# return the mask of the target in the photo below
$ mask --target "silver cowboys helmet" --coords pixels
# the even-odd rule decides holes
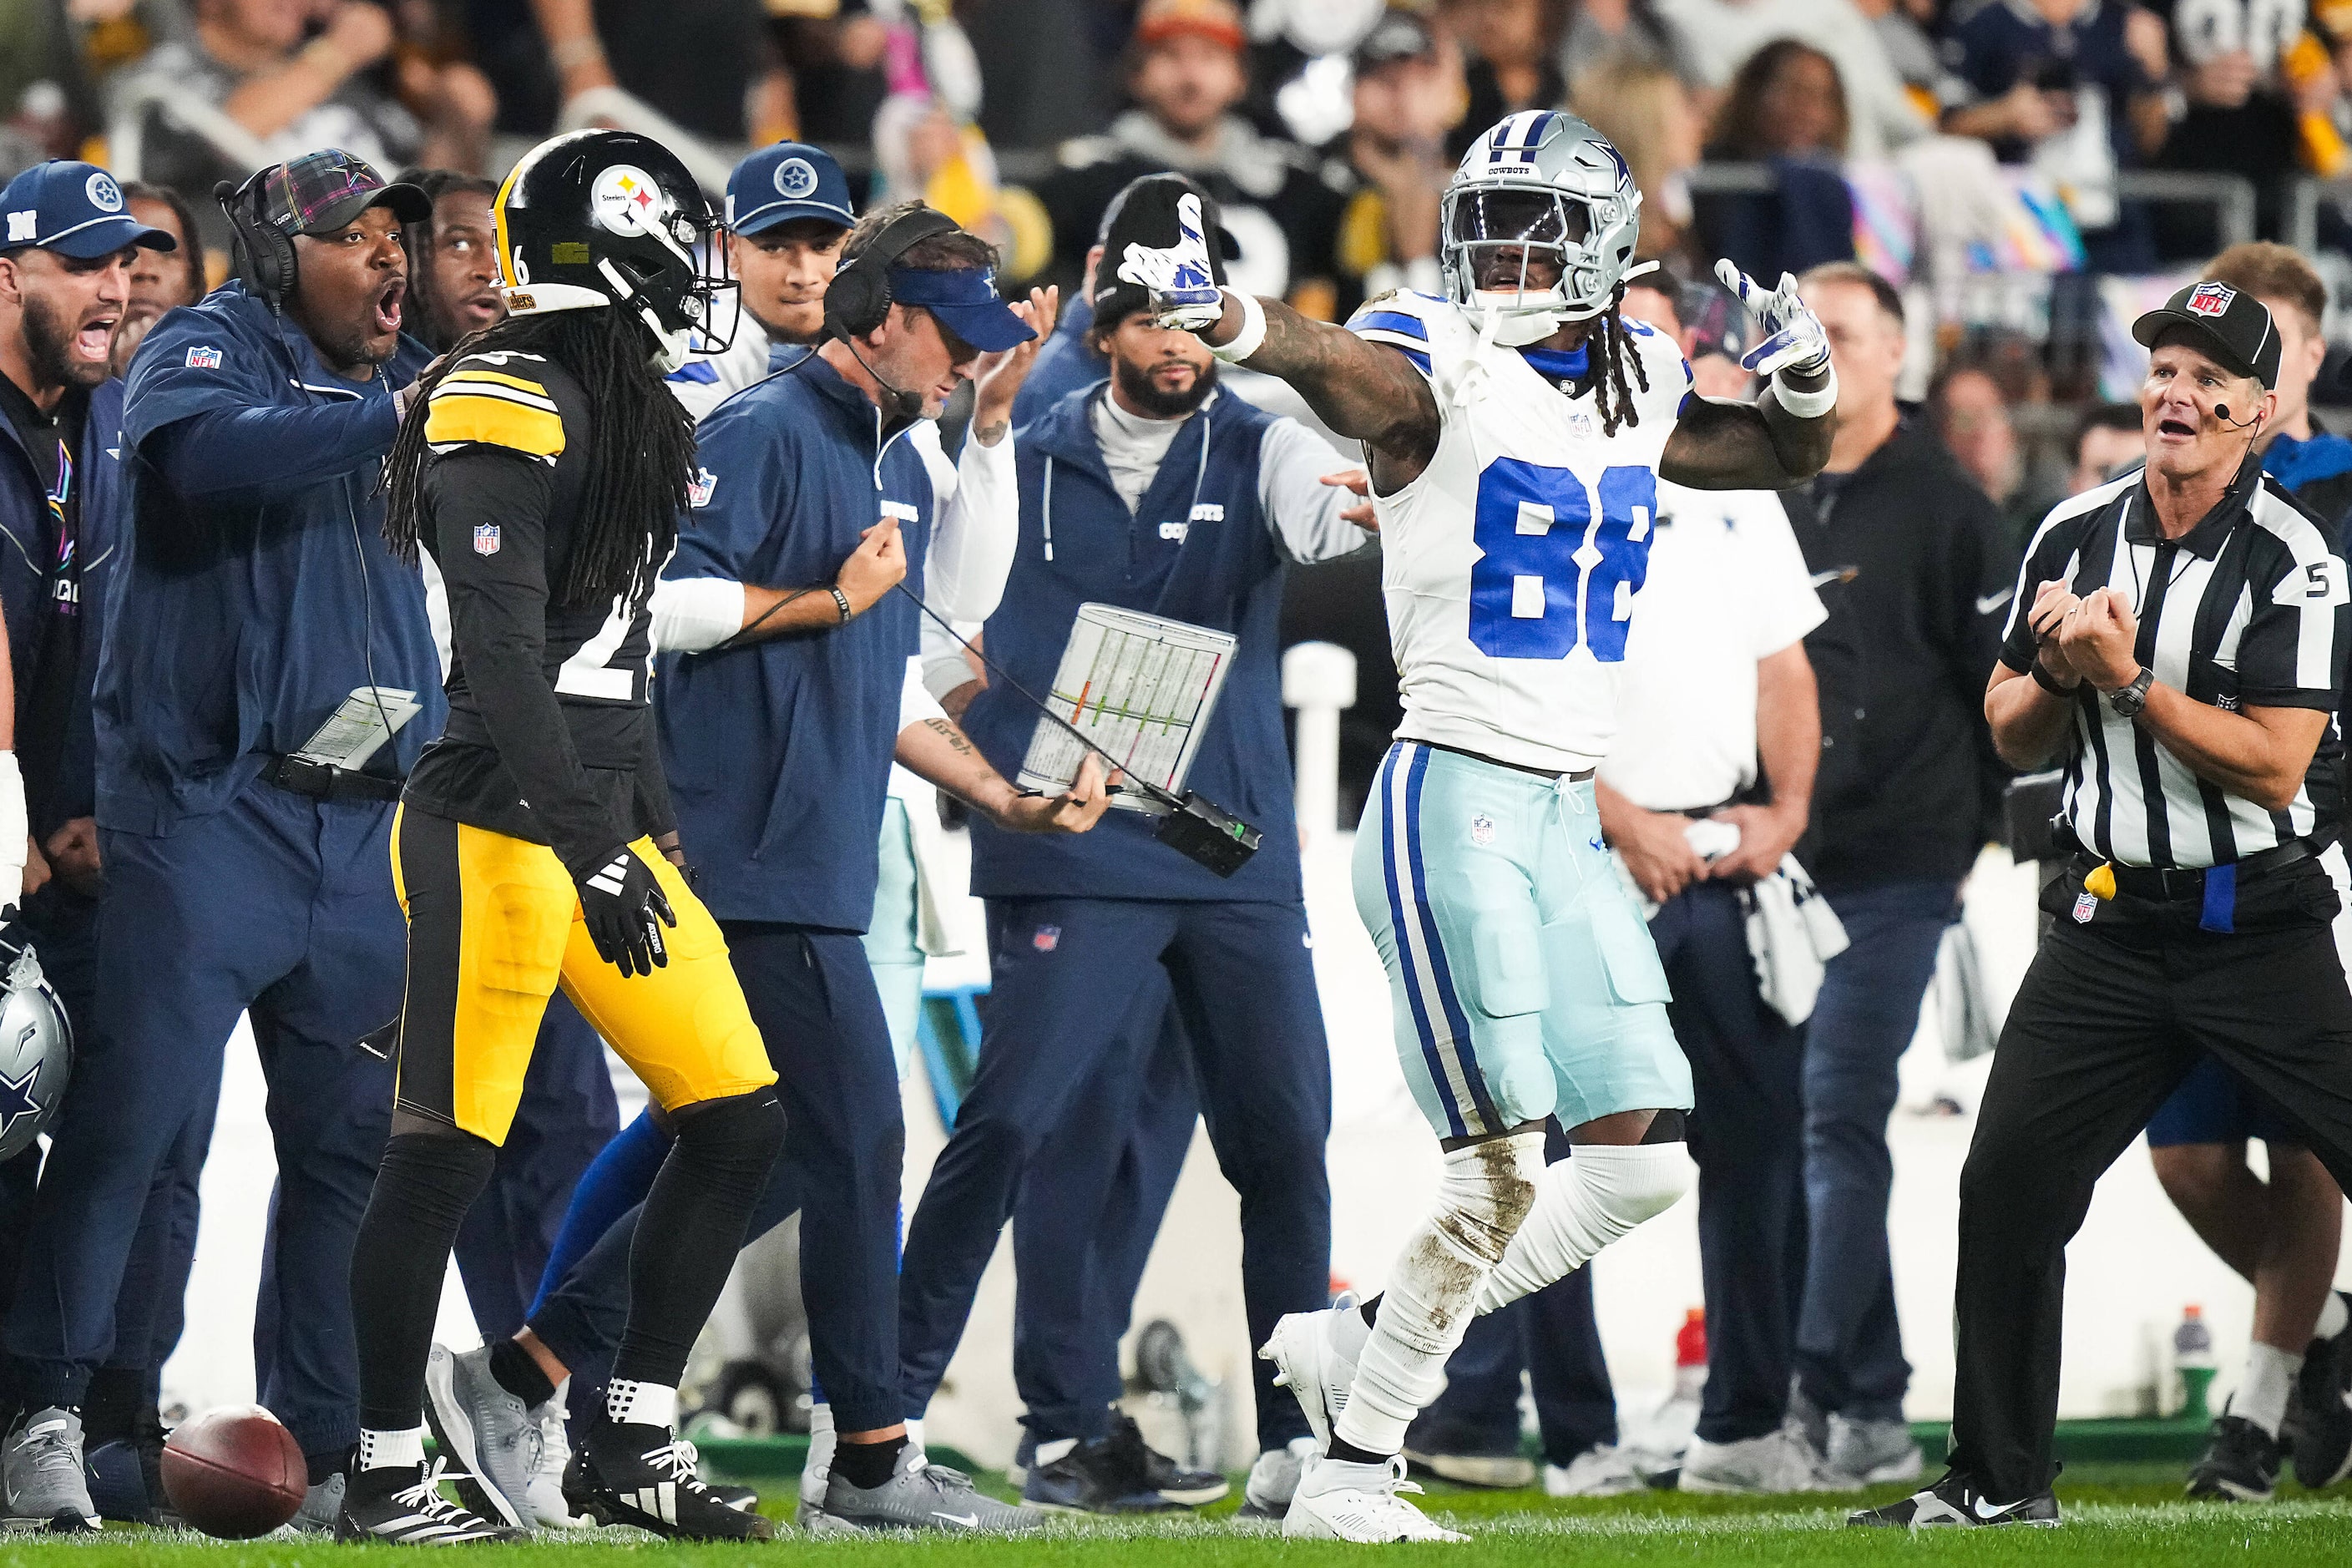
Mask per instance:
[[[31,945],[0,937],[0,975],[5,975],[5,993],[0,993],[0,1162],[26,1151],[54,1121],[71,1073],[73,1052],[72,1031],[64,1006],[44,975]]]
[[[1609,309],[1628,272],[1636,242],[1642,197],[1624,157],[1587,122],[1564,111],[1538,110],[1513,113],[1477,140],[1466,153],[1441,201],[1441,267],[1450,299],[1507,346],[1538,342],[1562,322],[1593,318]],[[1559,266],[1559,281],[1549,287],[1530,287],[1527,263],[1546,256]]]

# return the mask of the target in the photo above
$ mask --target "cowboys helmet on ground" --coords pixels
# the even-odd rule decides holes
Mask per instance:
[[[73,1056],[72,1029],[60,999],[47,981],[31,946],[0,938],[0,1161],[7,1160],[31,1147],[37,1136],[53,1123],[71,1074]]]
[[[714,240],[721,218],[681,162],[657,142],[633,132],[596,129],[560,135],[537,146],[515,166],[499,191],[495,208],[499,255],[509,311],[516,314],[614,306],[634,310],[658,340],[657,361],[668,371],[685,363],[698,332],[707,352],[722,352],[731,340],[733,284],[726,273],[726,246]]]
[[[1469,148],[1443,196],[1441,214],[1441,267],[1449,297],[1508,346],[1538,342],[1560,323],[1596,317],[1612,305],[1633,257],[1642,199],[1623,155],[1591,126],[1565,111],[1538,110],[1513,113],[1483,135]],[[1523,264],[1540,256],[1557,261],[1559,279],[1549,288],[1528,288]],[[1497,259],[1515,263],[1509,287],[1480,288],[1481,263]]]

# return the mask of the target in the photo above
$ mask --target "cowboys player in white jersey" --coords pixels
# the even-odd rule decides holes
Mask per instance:
[[[1356,840],[1356,900],[1389,973],[1404,1072],[1444,1152],[1439,1197],[1373,1302],[1284,1318],[1267,1346],[1323,1443],[1286,1514],[1286,1533],[1354,1540],[1455,1539],[1402,1499],[1405,1426],[1435,1396],[1469,1318],[1555,1280],[1682,1195],[1694,1170],[1683,1143],[1691,1079],[1665,1017],[1666,984],[1654,949],[1603,846],[1590,781],[1610,742],[1631,606],[1643,583],[1660,478],[1700,489],[1780,489],[1809,479],[1829,456],[1835,394],[1827,340],[1787,277],[1769,294],[1726,263],[1718,269],[1765,329],[1743,363],[1771,384],[1754,405],[1699,398],[1673,341],[1619,313],[1642,202],[1622,156],[1586,123],[1560,111],[1513,114],[1473,145],[1443,197],[1441,243],[1446,297],[1396,292],[1368,302],[1346,330],[1208,284],[1207,251],[1193,233],[1171,250],[1129,249],[1120,269],[1151,289],[1160,324],[1196,331],[1218,357],[1289,381],[1335,432],[1366,443],[1404,716]],[[1576,1157],[1544,1169],[1542,1122],[1553,1113],[1569,1129]]]

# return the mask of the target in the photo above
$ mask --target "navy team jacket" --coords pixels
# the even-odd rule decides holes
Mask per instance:
[[[1020,543],[1000,607],[986,624],[985,652],[1029,692],[1045,696],[1082,602],[1103,602],[1236,635],[1236,656],[1186,784],[1262,829],[1263,847],[1238,874],[1225,880],[1155,840],[1155,820],[1115,808],[1087,836],[1015,836],[974,820],[972,891],[982,897],[1050,896],[1189,900],[1296,901],[1302,898],[1290,769],[1280,700],[1278,626],[1286,560],[1258,502],[1262,435],[1275,417],[1226,393],[1218,395],[1181,431],[1133,514],[1116,491],[1093,434],[1087,409],[1108,384],[1099,381],[1066,396],[1015,436],[1020,502]],[[965,731],[1006,777],[1015,776],[1040,718],[1021,696],[992,681],[965,713]],[[1050,472],[1053,560],[1045,560],[1045,490]]]
[[[870,921],[878,878],[878,843],[908,661],[918,651],[917,605],[895,590],[847,624],[808,634],[657,658],[653,698],[681,842],[698,871],[698,892],[716,918],[864,931]],[[720,404],[698,428],[699,473],[666,579],[716,577],[763,586],[827,585],[885,510],[898,517],[908,564],[906,588],[919,595],[935,500],[928,471],[899,429],[885,437],[877,407],[817,354]]]

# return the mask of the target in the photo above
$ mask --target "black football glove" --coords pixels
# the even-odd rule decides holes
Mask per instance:
[[[660,928],[664,923],[676,928],[677,919],[651,868],[626,845],[572,872],[588,930],[599,955],[628,976],[651,973],[655,967],[667,965],[667,956]]]

